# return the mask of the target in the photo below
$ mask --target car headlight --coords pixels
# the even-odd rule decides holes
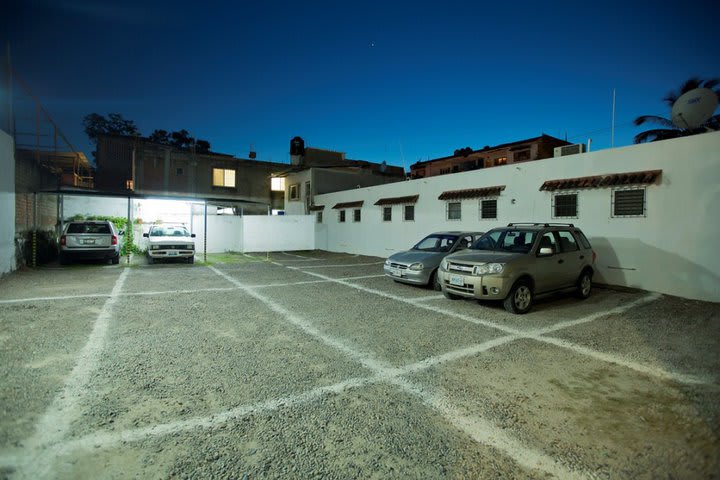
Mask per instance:
[[[391,261],[389,258],[385,260],[385,265],[389,265],[387,266],[391,265]]]
[[[414,263],[409,266],[408,268],[411,270],[415,271],[419,271],[423,270],[424,266],[423,264],[418,262],[419,263]]]
[[[474,267],[473,272],[474,275],[481,275],[494,274],[501,273],[504,268],[504,263],[487,263],[489,264],[479,265]]]
[[[194,244],[188,244],[187,246],[186,244],[186,249],[192,250],[193,248],[194,250]]]
[[[158,245],[151,245],[150,248],[152,250],[156,250],[160,248],[160,246]]]
[[[449,270],[449,262],[445,259],[443,259],[441,263],[441,269],[446,271]]]

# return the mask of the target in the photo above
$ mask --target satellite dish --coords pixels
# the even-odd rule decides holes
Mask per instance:
[[[679,97],[673,105],[671,112],[671,116],[672,122],[676,127],[684,129],[692,129],[699,128],[708,121],[713,114],[718,104],[718,98],[714,91],[708,88],[698,88],[687,92]]]

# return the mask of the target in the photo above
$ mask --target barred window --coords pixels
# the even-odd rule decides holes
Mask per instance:
[[[360,222],[361,220],[361,210],[359,209],[355,209],[353,213],[353,221],[356,222]]]
[[[317,223],[321,224],[323,221],[323,211],[319,211],[316,213],[316,217]]]
[[[339,210],[339,222],[341,223],[345,222],[345,217],[346,215],[345,210]]]
[[[414,205],[405,205],[404,208],[404,220],[407,221],[414,221]]]
[[[482,199],[479,201],[480,209],[480,219],[497,219],[497,199]]]
[[[552,206],[553,218],[578,218],[578,193],[564,193],[562,194],[557,194],[553,196],[553,204]]]
[[[392,221],[392,207],[388,206],[384,207],[383,208],[383,221],[388,222]]]
[[[461,220],[461,202],[448,202],[446,209],[446,216],[447,220]]]
[[[628,189],[614,190],[612,197],[612,216],[615,217],[642,216],[646,215],[645,188],[638,188],[636,189]]]

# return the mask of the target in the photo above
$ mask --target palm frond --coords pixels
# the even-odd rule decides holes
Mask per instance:
[[[716,78],[712,79],[705,80],[705,81],[703,85],[704,88],[713,89],[719,84],[720,84],[720,79]]]
[[[680,130],[655,129],[639,133],[634,138],[634,143],[638,144],[643,143],[651,142],[685,136],[684,132]]]
[[[637,126],[641,125],[645,123],[653,123],[662,126],[670,128],[677,128],[673,124],[671,120],[663,117],[652,115],[646,115],[642,116],[639,116],[632,122]]]

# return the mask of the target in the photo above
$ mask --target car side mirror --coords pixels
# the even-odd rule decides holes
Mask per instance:
[[[548,247],[541,247],[539,251],[538,256],[550,256],[554,254],[554,252],[552,248]]]
[[[149,233],[143,233],[143,237],[149,238]]]
[[[196,234],[192,233],[191,236],[191,238],[196,238]]]
[[[118,233],[119,236],[123,236],[125,233],[125,231],[123,230],[119,230]]]

